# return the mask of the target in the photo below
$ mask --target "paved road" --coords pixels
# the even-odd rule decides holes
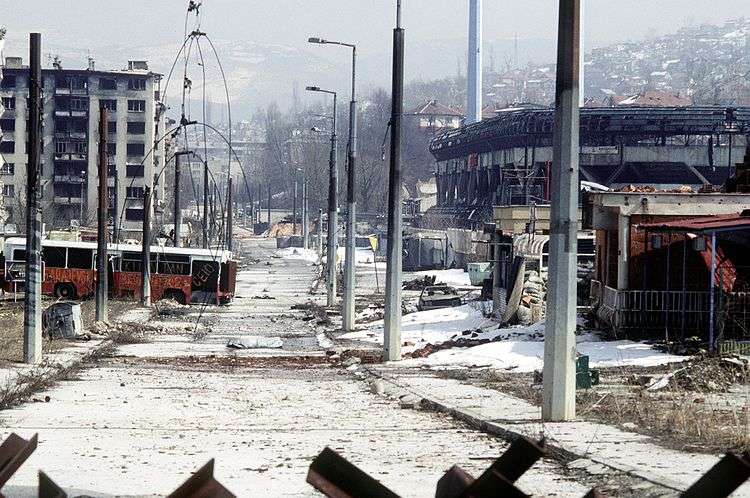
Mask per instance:
[[[238,297],[230,307],[200,309],[196,306],[149,320],[166,328],[149,343],[121,346],[115,357],[105,359],[82,372],[78,378],[49,391],[50,402],[31,403],[3,414],[3,433],[40,434],[39,449],[11,481],[8,496],[31,496],[40,467],[65,488],[94,495],[158,495],[168,493],[210,458],[216,458],[216,477],[238,496],[318,496],[304,480],[311,459],[326,446],[332,446],[403,496],[434,496],[434,483],[447,468],[456,463],[477,474],[505,449],[505,443],[469,429],[441,415],[399,408],[398,401],[371,393],[371,389],[350,372],[327,364],[312,322],[302,320],[306,312],[291,309],[292,304],[321,299],[306,292],[317,269],[305,260],[274,258],[271,242],[253,239],[245,249],[261,261],[239,275]],[[584,496],[585,488],[571,481],[555,463],[541,462],[519,482],[526,491],[547,496]],[[224,346],[229,338],[250,334],[284,339],[283,349],[230,351]],[[200,314],[203,325],[196,334],[194,323]],[[129,316],[134,319],[144,314],[136,309]]]

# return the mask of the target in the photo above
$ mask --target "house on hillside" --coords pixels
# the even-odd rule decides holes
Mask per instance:
[[[456,129],[460,127],[465,115],[460,111],[440,103],[435,100],[431,100],[424,104],[420,104],[419,106],[407,113],[407,119],[411,118],[419,128],[427,132],[433,133],[449,129]]]

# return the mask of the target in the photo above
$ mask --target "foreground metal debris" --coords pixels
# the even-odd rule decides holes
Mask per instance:
[[[214,459],[212,459],[195,473],[176,490],[167,497],[169,498],[235,498],[235,496],[214,478]]]
[[[34,434],[28,441],[22,438],[15,433],[11,433],[3,442],[0,446],[0,490],[36,449],[38,440],[38,434]]]
[[[514,484],[538,461],[549,455],[543,439],[537,443],[521,436],[476,479],[461,467],[454,465],[437,481],[435,498],[492,498],[500,496],[508,498],[529,496]],[[352,498],[399,497],[394,492],[329,448],[325,448],[314,460],[308,472],[307,482],[329,498]],[[712,497],[726,498],[750,478],[750,451],[740,455],[729,453],[690,488],[680,495],[684,498]],[[583,498],[601,498],[605,496],[596,489],[592,489]]]

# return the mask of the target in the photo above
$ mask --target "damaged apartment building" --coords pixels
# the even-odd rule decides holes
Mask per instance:
[[[154,143],[164,132],[164,107],[160,100],[161,75],[149,71],[146,61],[129,61],[126,69],[109,71],[96,70],[91,60],[87,69],[64,69],[56,58],[51,68],[43,68],[42,199],[43,221],[48,229],[70,227],[73,220],[78,220],[82,226],[94,224],[97,216],[99,108],[103,105],[108,111],[108,141],[107,145],[109,172],[110,219],[126,238],[129,231],[139,232],[143,217],[143,192],[146,185],[154,187],[157,208],[163,198],[163,185],[152,185],[156,174],[163,168],[165,154],[164,141],[160,141],[151,154]],[[2,69],[3,76],[0,87],[3,109],[0,119],[2,134],[0,149],[3,159],[0,177],[4,183],[3,194],[9,222],[22,225],[24,218],[26,172],[28,141],[27,123],[28,119],[29,69],[20,57],[6,57]]]

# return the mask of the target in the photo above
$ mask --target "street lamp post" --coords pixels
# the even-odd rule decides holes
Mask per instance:
[[[309,38],[309,43],[338,45],[351,48],[352,56],[351,100],[350,104],[349,125],[348,151],[347,188],[347,215],[345,261],[344,281],[343,320],[343,329],[347,331],[353,331],[355,322],[355,290],[356,210],[356,170],[357,150],[356,87],[356,46],[353,44],[316,38]]]
[[[328,214],[327,257],[327,306],[334,306],[336,301],[336,255],[338,243],[337,238],[337,156],[336,148],[337,146],[336,125],[337,103],[337,93],[334,91],[325,90],[318,87],[308,86],[306,91],[325,93],[333,96],[333,111],[331,135],[331,147],[329,165],[329,181]]]

